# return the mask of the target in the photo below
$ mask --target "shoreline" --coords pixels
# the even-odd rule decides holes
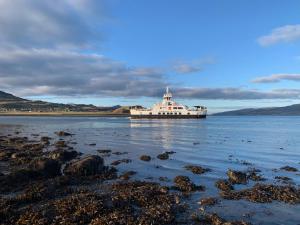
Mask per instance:
[[[62,112],[56,112],[52,113],[46,112],[47,113],[35,112],[30,113],[28,112],[17,112],[15,113],[0,113],[0,117],[11,116],[18,116],[23,117],[27,116],[34,117],[128,117],[131,115],[129,114],[123,114],[105,113],[97,113],[79,112],[74,112],[70,113]]]

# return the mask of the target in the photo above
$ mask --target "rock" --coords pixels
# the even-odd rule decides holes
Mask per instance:
[[[147,155],[142,155],[140,158],[140,160],[145,161],[150,161],[151,159],[151,157]]]
[[[202,174],[206,172],[211,171],[210,169],[201,167],[201,166],[188,165],[184,167],[185,169],[190,171],[195,174]]]
[[[186,192],[190,192],[198,190],[202,190],[205,189],[201,186],[197,186],[188,178],[190,177],[184,176],[176,176],[174,179],[175,187],[179,189],[181,191]]]
[[[48,145],[50,144],[50,142],[51,138],[46,136],[42,136],[40,140],[42,141],[40,142],[43,142]]]
[[[9,159],[11,157],[12,153],[13,152],[6,151],[2,151],[1,149],[0,154],[0,159],[1,161],[5,161]]]
[[[136,174],[138,172],[132,171],[128,171],[124,173],[119,177],[119,178],[123,180],[129,180],[131,177],[132,176]]]
[[[247,178],[253,181],[265,181],[266,179],[262,177],[262,176],[258,174],[254,171],[251,171],[247,174]]]
[[[234,189],[230,182],[229,182],[226,180],[218,180],[215,184],[215,186],[219,189],[223,191],[228,192]]]
[[[204,220],[205,224],[218,225],[249,225],[251,224],[244,221],[227,221],[219,216],[215,213],[214,214],[210,214],[206,215]]]
[[[156,157],[161,160],[165,160],[169,159],[169,154],[167,153],[164,153],[160,154]]]
[[[300,202],[300,189],[292,186],[291,185],[281,186],[274,185],[270,184],[257,184],[251,188],[238,191],[230,192],[225,192],[221,193],[223,198],[233,200],[245,199],[252,202],[265,203],[269,203],[273,201],[274,200],[281,201],[286,203],[295,204],[299,204]]]
[[[68,161],[73,159],[77,157],[80,154],[76,151],[59,150],[56,150],[50,153],[50,158],[57,160],[64,161]]]
[[[30,155],[26,152],[15,152],[17,153],[13,153],[11,156],[12,159],[15,159],[24,157],[28,157]]]
[[[207,206],[207,205],[211,206],[217,204],[218,202],[219,201],[215,198],[211,197],[207,197],[207,198],[200,199],[202,200],[199,202],[202,206]]]
[[[285,167],[282,167],[279,169],[291,172],[296,172],[299,170],[293,167],[287,166],[283,166]]]
[[[120,159],[122,160],[117,160],[112,162],[111,165],[115,165],[114,166],[118,165],[122,163],[129,163],[133,161],[130,159]]]
[[[102,173],[104,170],[104,161],[100,156],[92,155],[93,156],[88,156],[86,157],[70,163],[67,165],[64,171],[65,174],[70,175],[86,176],[98,174]]]
[[[117,155],[121,155],[128,154],[128,152],[122,152],[116,151],[118,152],[112,152],[112,154]]]
[[[228,177],[229,177],[229,181],[233,183],[234,184],[246,184],[247,182],[247,177],[246,173],[245,173],[238,171],[231,170],[229,169],[227,173]]]
[[[36,179],[41,177],[41,173],[40,172],[29,169],[19,169],[21,170],[14,171],[11,173],[7,175],[1,176],[0,183],[0,190],[3,191],[7,191],[11,192],[14,188],[20,188],[24,183],[28,183]]]
[[[39,172],[44,175],[48,177],[52,177],[60,175],[61,173],[60,168],[61,170],[61,165],[57,160],[46,158],[41,158],[33,161],[30,166],[31,169]]]
[[[107,154],[111,153],[111,150],[107,149],[101,149],[96,151],[99,153],[102,154]]]
[[[59,148],[63,148],[68,147],[65,141],[61,140],[59,142],[58,140],[55,144],[55,146]]]
[[[72,134],[64,131],[58,131],[60,132],[55,132],[55,134],[62,137],[63,136],[72,136]]]

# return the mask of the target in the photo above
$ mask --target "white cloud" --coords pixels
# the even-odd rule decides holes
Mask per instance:
[[[295,24],[297,25],[288,25],[276,28],[272,30],[270,34],[258,38],[258,43],[262,46],[267,46],[283,42],[292,42],[298,40],[300,40],[300,24]]]
[[[272,74],[274,75],[260,77],[256,78],[253,80],[251,81],[254,83],[275,83],[279,82],[283,80],[297,81],[300,82],[300,74]]]

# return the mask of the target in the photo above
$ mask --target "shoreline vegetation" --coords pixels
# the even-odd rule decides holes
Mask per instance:
[[[171,181],[173,185],[163,185],[156,182],[135,179],[131,178],[140,171],[126,171],[121,173],[117,170],[119,164],[132,162],[132,159],[124,159],[121,153],[106,149],[98,150],[96,155],[85,155],[75,150],[70,144],[74,135],[66,131],[56,131],[53,137],[36,135],[35,138],[23,136],[20,128],[16,127],[10,132],[0,134],[0,224],[29,224],[33,225],[42,224],[89,224],[93,225],[112,224],[127,224],[132,225],[143,224],[147,225],[160,224],[231,225],[249,225],[251,221],[246,221],[242,218],[235,221],[228,221],[216,214],[208,212],[209,207],[217,204],[224,199],[237,201],[242,200],[258,203],[269,203],[277,201],[287,204],[300,204],[300,188],[295,185],[287,184],[281,185],[264,182],[266,178],[261,175],[259,170],[254,168],[248,171],[242,171],[228,170],[226,174],[227,179],[218,179],[215,184],[219,191],[219,196],[212,196],[199,199],[200,210],[190,208],[187,200],[193,193],[206,191],[205,184],[195,184],[191,178],[187,176],[178,175]],[[139,159],[147,163],[155,157],[162,162],[177,152],[169,151],[156,156],[150,155],[141,155]],[[192,173],[200,176],[212,170],[198,165],[186,165],[184,168]],[[111,154],[118,155],[119,159],[109,164],[103,160]],[[256,182],[252,187],[236,189],[236,185],[240,186],[247,184],[250,180]],[[279,169],[286,171],[297,172],[296,168],[286,166]],[[165,177],[161,179],[170,179]]]

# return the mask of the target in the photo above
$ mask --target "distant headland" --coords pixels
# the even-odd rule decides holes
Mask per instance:
[[[109,107],[103,107],[95,106],[91,104],[68,104],[54,103],[42,101],[33,101],[21,98],[5,92],[0,91],[0,115],[5,117],[5,115],[9,116],[13,115],[14,116],[129,116],[129,107],[117,105]]]

